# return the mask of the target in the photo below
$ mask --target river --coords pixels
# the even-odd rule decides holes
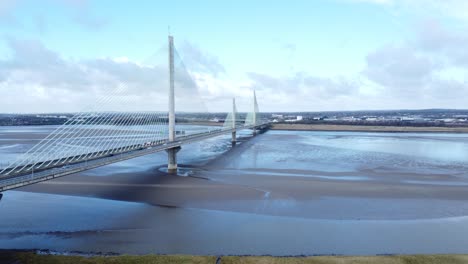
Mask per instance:
[[[370,255],[381,254],[468,253],[468,134],[394,133],[270,131],[230,147],[230,136],[223,136],[184,146],[179,153],[180,176],[167,176],[163,169],[167,158],[164,152],[153,154],[5,193],[0,203],[0,248],[31,249],[46,249],[63,252],[71,251],[137,254],[256,255],[315,255],[320,254]],[[55,127],[0,127],[0,163],[11,162],[20,153],[25,151]],[[247,136],[250,131],[243,131],[242,135]]]

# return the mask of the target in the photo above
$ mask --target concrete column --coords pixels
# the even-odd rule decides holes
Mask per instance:
[[[233,98],[233,102],[232,117],[232,128],[236,128],[236,112],[235,98]],[[232,133],[232,146],[235,146],[236,144],[236,131],[235,129]]]
[[[175,123],[175,102],[174,79],[174,48],[173,37],[169,35],[168,39],[169,43],[169,104],[169,108],[168,121],[169,129],[168,127],[169,134],[168,136],[169,142],[173,142],[176,138]],[[168,173],[177,173],[177,153],[180,149],[180,147],[169,149],[165,151],[168,153]]]
[[[175,101],[174,80],[174,48],[173,37],[169,35],[169,105],[169,117],[168,115],[169,121],[168,119],[169,127],[169,141],[174,141],[175,139]]]
[[[253,122],[255,126],[257,123],[257,108],[256,93],[254,89],[254,97],[253,112]]]
[[[169,149],[166,150],[166,151],[168,155],[168,173],[172,174],[176,174],[177,172],[177,152],[182,148],[180,147],[181,146]]]
[[[256,134],[257,115],[257,107],[256,94],[254,89],[254,96],[253,113],[253,125],[254,123],[253,132],[253,136],[257,135]]]
[[[231,143],[232,141],[232,146],[235,146],[236,144],[237,139],[236,138],[236,131],[233,131],[232,134],[232,139]]]

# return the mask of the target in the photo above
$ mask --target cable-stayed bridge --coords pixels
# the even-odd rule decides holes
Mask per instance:
[[[177,171],[177,153],[183,145],[230,133],[232,137],[232,142],[236,143],[236,132],[245,129],[252,129],[254,136],[257,130],[265,130],[270,125],[259,118],[259,110],[254,90],[250,109],[244,118],[237,112],[235,99],[232,100],[232,110],[225,119],[223,126],[211,126],[206,129],[190,130],[176,130],[176,93],[178,85],[174,59],[176,54],[172,36],[169,36],[169,53],[168,75],[169,95],[168,112],[142,111],[102,111],[103,107],[111,102],[123,108],[127,103],[128,96],[122,96],[125,86],[119,87],[113,92],[120,95],[120,101],[110,96],[102,97],[97,101],[93,110],[78,113],[11,163],[4,167],[0,167],[0,199],[1,192],[91,169],[161,151],[166,151],[168,156],[168,170],[171,174]]]

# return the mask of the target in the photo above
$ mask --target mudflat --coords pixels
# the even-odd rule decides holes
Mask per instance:
[[[161,152],[19,189],[5,194],[0,205],[3,214],[0,223],[0,247],[14,249],[32,249],[41,248],[61,252],[73,251],[130,254],[259,255],[276,255],[280,256],[328,254],[359,255],[392,254],[466,254],[468,213],[468,198],[465,190],[468,186],[468,133],[378,133],[274,130],[243,141],[233,148],[228,137],[219,137],[195,144],[185,145],[179,153],[180,175],[170,175],[165,172],[166,154]],[[0,151],[3,157],[9,159],[22,150],[30,147],[30,143],[13,142],[17,131],[4,131]],[[40,129],[27,129],[34,133],[47,134]],[[30,139],[26,130],[22,135],[26,142]],[[277,259],[262,260],[272,262]]]
[[[297,139],[287,135],[262,135],[251,139],[231,149],[206,164],[179,164],[192,172],[190,176],[180,176],[167,174],[161,166],[138,172],[116,172],[110,176],[103,177],[95,175],[77,174],[29,186],[19,189],[23,191],[91,197],[132,202],[140,202],[159,206],[193,208],[252,213],[259,213],[259,207],[262,214],[325,219],[408,219],[431,218],[450,216],[463,216],[468,212],[468,208],[465,204],[468,200],[468,181],[462,172],[454,175],[453,171],[463,170],[462,165],[442,164],[430,165],[440,171],[429,172],[422,168],[425,163],[418,164],[419,160],[407,161],[405,157],[397,156],[397,160],[389,160],[387,164],[366,165],[370,158],[377,159],[377,152],[366,158],[353,153],[360,165],[350,170],[334,171],[325,169],[304,159],[305,166],[295,168],[294,164],[277,157],[272,157],[270,162],[265,154],[272,151],[272,145]],[[256,164],[235,165],[238,159],[245,156],[252,160],[262,160],[271,166]],[[451,203],[456,210],[448,209],[443,203]],[[307,146],[303,146],[302,154],[308,153]],[[296,150],[302,147],[292,145]],[[391,213],[395,208],[399,213]],[[266,202],[270,206],[262,206]]]

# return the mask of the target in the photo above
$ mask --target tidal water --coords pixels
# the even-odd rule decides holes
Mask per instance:
[[[191,176],[214,177],[210,180],[246,186],[265,192],[260,199],[243,197],[227,200],[212,200],[194,201],[194,206],[170,208],[141,203],[86,197],[26,192],[19,190],[5,192],[0,204],[0,248],[31,249],[48,249],[56,251],[106,252],[136,254],[160,253],[165,254],[253,255],[305,255],[328,254],[363,255],[387,254],[468,253],[468,198],[464,196],[464,187],[468,192],[468,134],[389,133],[270,131],[231,148],[230,136],[224,136],[185,146],[179,153],[179,162]],[[49,132],[54,127],[0,127],[0,163],[9,163]],[[166,163],[166,155],[162,152],[85,172],[85,176],[112,177],[117,174],[130,173],[137,176]],[[300,187],[305,184],[323,184],[324,190],[316,194],[314,188]],[[272,179],[282,179],[276,184],[271,184]]]

